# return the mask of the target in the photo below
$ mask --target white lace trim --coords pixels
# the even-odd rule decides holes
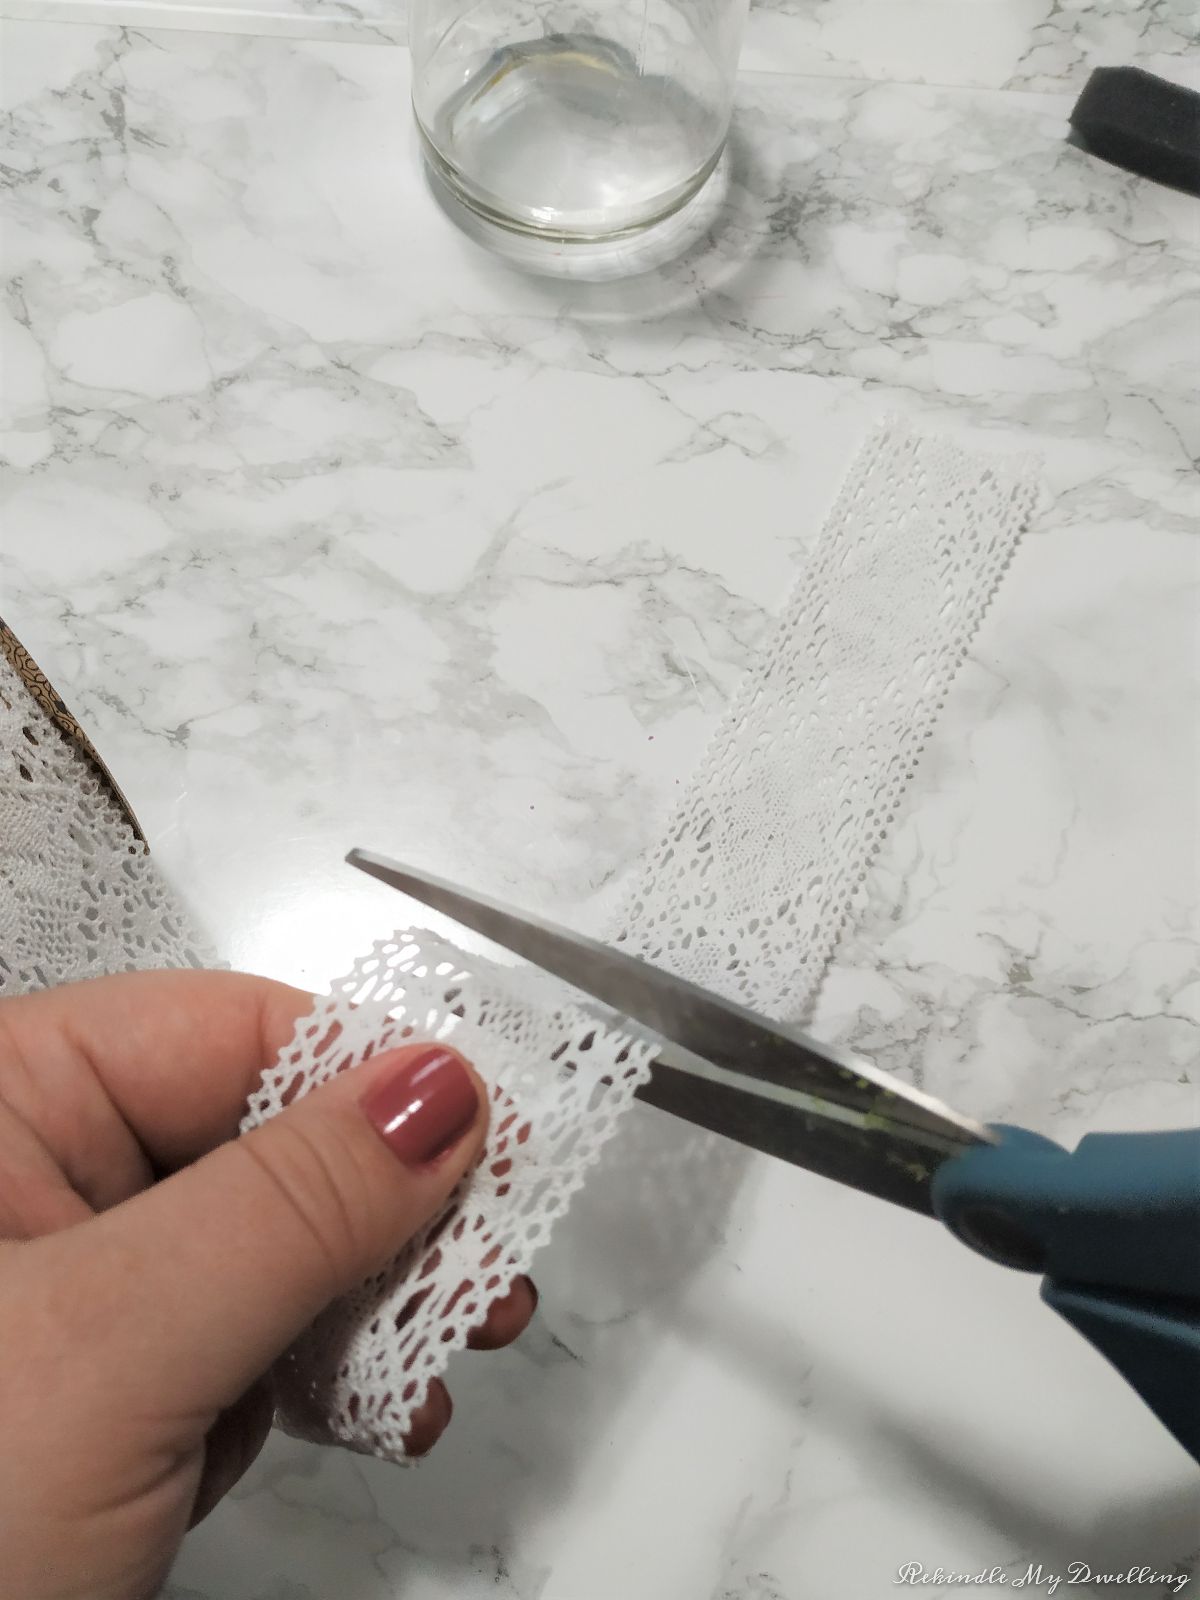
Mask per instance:
[[[612,934],[637,954],[782,1020],[797,1018],[808,1005],[967,648],[1032,508],[1036,489],[1030,467],[979,456],[892,423],[872,435],[851,470],[814,554],[724,717],[686,797],[646,863]],[[254,1094],[243,1126],[256,1126],[293,1096],[404,1037],[453,1037],[488,1076],[496,1102],[486,1157],[443,1216],[384,1274],[329,1310],[295,1345],[280,1367],[281,1419],[293,1431],[399,1460],[413,1409],[488,1306],[529,1265],[647,1072],[646,1051],[564,1001],[561,988],[539,974],[498,968],[421,934],[405,933],[375,947],[319,1006]]]
[[[210,959],[208,951],[98,772],[41,708],[7,658],[0,659],[0,997],[114,972],[159,967],[202,966]]]

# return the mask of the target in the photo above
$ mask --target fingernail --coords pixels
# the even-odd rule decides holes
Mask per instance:
[[[360,1102],[368,1118],[393,1153],[407,1166],[427,1164],[452,1147],[474,1122],[479,1105],[476,1088],[459,1055],[436,1044],[406,1057],[401,1067],[373,1085]]]

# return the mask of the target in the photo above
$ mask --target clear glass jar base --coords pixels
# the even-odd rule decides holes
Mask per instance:
[[[717,248],[732,207],[738,204],[728,144],[712,173],[686,202],[657,222],[606,238],[567,237],[525,230],[491,221],[482,211],[466,203],[442,176],[442,166],[431,158],[423,163],[430,198],[455,228],[482,249],[524,275],[572,284],[583,297],[572,302],[580,308],[613,310],[603,296],[603,287],[622,282],[619,306],[628,311],[628,280],[655,278],[660,287],[649,299],[659,309],[670,301],[667,273],[680,261]],[[723,268],[711,260],[707,269],[715,282],[722,280]],[[635,291],[636,303],[641,304],[644,291]],[[599,301],[589,298],[593,291],[601,292]],[[726,265],[738,257],[722,258]]]
[[[510,230],[562,243],[613,240],[637,234],[670,216],[694,197],[716,167],[721,151],[711,117],[697,101],[662,81],[638,75],[622,51],[592,35],[556,35],[495,51],[450,101],[438,107],[430,127],[414,107],[426,158],[438,177],[461,202],[486,221]]]

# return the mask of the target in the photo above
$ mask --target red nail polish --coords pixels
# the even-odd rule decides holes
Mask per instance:
[[[445,1152],[473,1125],[479,1106],[476,1088],[459,1055],[443,1046],[433,1045],[408,1055],[400,1067],[372,1086],[361,1102],[366,1115],[390,1149],[404,1164],[412,1166],[429,1163]]]

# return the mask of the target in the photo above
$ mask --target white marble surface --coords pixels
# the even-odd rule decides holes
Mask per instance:
[[[1093,67],[1134,64],[1177,81],[1200,82],[1200,20],[1193,0],[922,0],[752,0],[741,65],[748,71],[879,79],[938,85],[1047,90],[1082,86]],[[406,41],[409,0],[0,0],[0,16],[213,30],[378,43]]]
[[[1,607],[88,725],[138,809],[160,859],[235,963],[318,985],[382,929],[392,907],[338,865],[346,845],[367,842],[582,919],[593,916],[653,832],[819,525],[854,446],[883,409],[1044,459],[1047,502],[960,677],[825,989],[814,1024],[980,1116],[1016,1119],[1059,1136],[1198,1119],[1196,608],[1200,205],[1092,162],[1062,142],[1070,92],[1020,93],[823,76],[746,76],[739,108],[730,201],[711,238],[665,274],[602,287],[525,278],[477,250],[433,206],[415,164],[402,52],[354,44],[17,21],[4,30],[3,93],[8,120]],[[461,1361],[454,1428],[412,1473],[277,1441],[235,1498],[188,1541],[169,1591],[175,1600],[483,1600],[882,1600],[903,1561],[963,1570],[1191,1568],[1200,1543],[1195,1469],[1102,1362],[1038,1302],[1034,1283],[987,1267],[927,1224],[765,1161],[713,1169],[703,1199],[671,1179],[670,1137],[643,1113],[544,1260],[540,1324],[510,1353]],[[1016,42],[995,82],[1040,80]]]

